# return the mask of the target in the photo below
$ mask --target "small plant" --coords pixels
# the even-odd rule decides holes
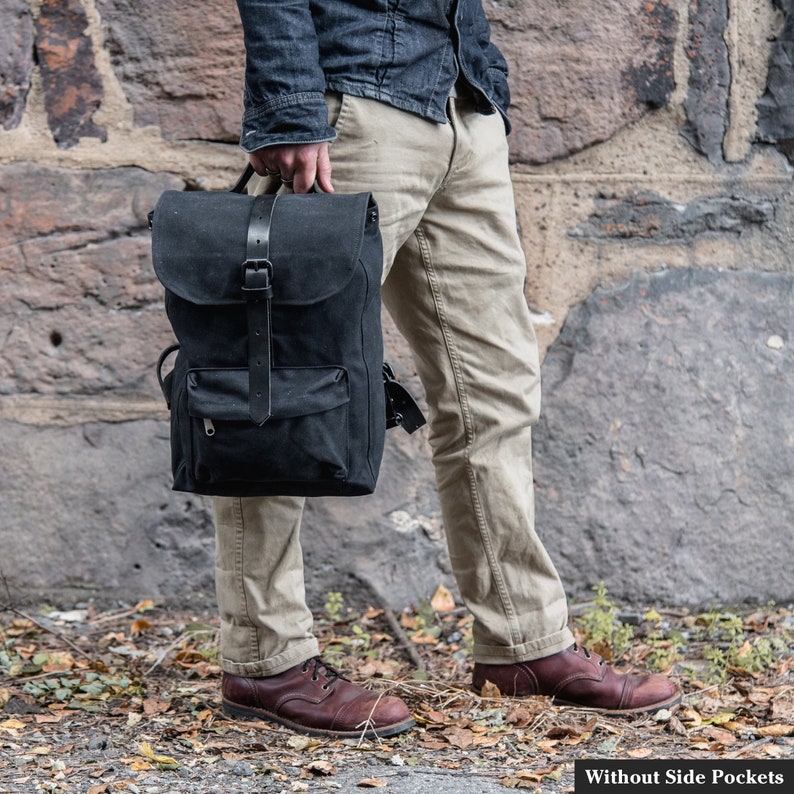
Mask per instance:
[[[704,670],[700,671],[701,677],[709,684],[723,684],[727,681],[731,668],[740,669],[752,674],[760,674],[766,672],[782,659],[792,654],[786,633],[781,637],[748,639],[743,619],[734,613],[713,610],[696,616],[695,626],[700,628],[700,639],[707,644],[703,652],[703,657],[707,664]]]
[[[616,659],[623,655],[629,648],[634,635],[632,627],[621,622],[618,617],[618,609],[614,602],[609,598],[606,585],[602,582],[592,588],[596,593],[592,608],[577,619],[577,626],[584,636],[584,642],[595,651],[608,660]]]
[[[655,671],[666,671],[682,657],[678,649],[683,646],[683,639],[680,634],[674,632],[667,636],[660,632],[653,632],[644,638],[645,643],[653,649],[644,660],[648,669]]]
[[[744,639],[744,631],[742,618],[734,613],[711,611],[698,616],[697,623],[705,626],[705,640],[728,642],[732,646]]]
[[[327,593],[326,600],[324,607],[326,613],[330,621],[334,623],[339,622],[342,618],[342,612],[344,604],[344,598],[340,592],[331,591]]]
[[[704,651],[704,658],[707,663],[704,678],[707,684],[724,684],[727,679],[728,661],[726,653],[718,647],[714,646],[709,646]]]

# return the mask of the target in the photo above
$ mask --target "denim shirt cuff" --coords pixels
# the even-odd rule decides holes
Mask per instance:
[[[302,92],[277,97],[260,106],[247,106],[243,120],[240,141],[241,148],[248,154],[264,147],[283,144],[307,144],[335,140],[336,132],[327,122],[328,111],[323,92]]]

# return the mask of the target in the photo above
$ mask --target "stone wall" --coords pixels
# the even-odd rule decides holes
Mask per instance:
[[[791,251],[794,120],[794,0],[504,0],[483,2],[510,65],[513,100],[512,163],[520,226],[528,257],[527,295],[544,353],[544,414],[536,434],[537,522],[572,596],[583,597],[601,579],[618,598],[692,604],[794,598],[794,323]],[[230,185],[245,162],[237,144],[243,63],[235,5],[121,0],[5,0],[0,13],[0,434],[0,569],[15,600],[162,598],[182,603],[211,600],[213,536],[209,500],[170,491],[167,418],[152,369],[159,350],[171,341],[150,259],[146,215],[163,189],[218,189]],[[378,493],[367,499],[311,501],[304,532],[311,600],[317,606],[328,590],[341,590],[351,599],[401,605],[427,598],[439,582],[451,583],[425,438],[391,434]],[[411,360],[387,320],[388,356],[411,382]]]

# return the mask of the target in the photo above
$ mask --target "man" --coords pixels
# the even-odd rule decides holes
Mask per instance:
[[[670,706],[679,700],[677,688],[662,675],[616,675],[600,657],[575,644],[567,623],[567,602],[557,572],[535,532],[530,435],[540,404],[538,351],[523,292],[526,266],[517,233],[506,142],[508,94],[505,60],[491,42],[481,0],[238,0],[247,54],[245,105],[241,144],[258,174],[278,176],[300,194],[316,182],[324,191],[372,191],[379,205],[384,248],[383,302],[411,346],[427,397],[433,462],[452,564],[462,597],[474,617],[474,690],[479,692],[488,680],[507,696],[551,695],[558,702],[629,714]],[[232,715],[260,717],[305,732],[334,736],[389,736],[414,724],[406,706],[396,697],[381,697],[343,678],[321,661],[305,599],[299,531],[303,500],[292,498],[216,498],[218,600],[220,609],[224,709]]]

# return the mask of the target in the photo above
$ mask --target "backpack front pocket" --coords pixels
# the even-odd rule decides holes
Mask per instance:
[[[189,467],[196,481],[209,485],[231,482],[345,481],[349,468],[349,446],[348,417],[350,397],[347,370],[339,367],[308,367],[304,368],[273,368],[271,372],[271,415],[262,425],[256,425],[249,417],[249,382],[247,369],[192,369],[186,373],[186,399],[191,442]]]

